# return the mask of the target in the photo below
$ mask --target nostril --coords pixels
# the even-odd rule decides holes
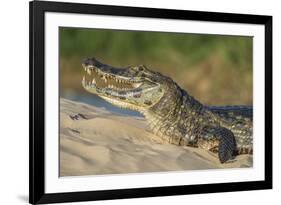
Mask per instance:
[[[90,64],[91,60],[90,58],[85,58],[87,59],[83,59],[82,64],[86,66]]]

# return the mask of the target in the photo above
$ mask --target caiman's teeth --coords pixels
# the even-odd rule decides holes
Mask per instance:
[[[88,67],[87,72],[90,76],[91,75],[91,71]]]
[[[108,88],[112,89],[117,90],[127,91],[133,89],[138,88],[143,84],[132,79],[124,79],[116,77],[100,71],[99,70],[92,67],[86,66],[83,65],[84,69],[85,70],[87,74],[83,76],[82,83],[83,86],[87,87],[91,87],[96,86],[94,87]],[[90,75],[92,80],[87,80],[88,76],[86,75]]]

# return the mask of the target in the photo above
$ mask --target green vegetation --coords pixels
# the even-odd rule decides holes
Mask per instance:
[[[62,90],[67,89],[72,89],[80,91],[81,67],[81,60],[87,57],[95,57],[103,62],[117,66],[123,66],[139,64],[145,64],[150,68],[158,71],[170,76],[184,88],[204,103],[215,104],[248,104],[252,103],[252,38],[248,37],[190,34],[154,32],[130,31],[104,30],[99,29],[60,28],[60,63]]]

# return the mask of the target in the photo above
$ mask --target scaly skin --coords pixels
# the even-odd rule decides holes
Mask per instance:
[[[171,144],[197,147],[218,153],[219,160],[223,163],[239,154],[252,154],[253,150],[252,139],[252,107],[248,106],[236,106],[214,107],[203,105],[178,86],[172,79],[161,74],[150,70],[143,65],[124,68],[117,68],[100,63],[95,58],[85,59],[82,65],[88,74],[83,78],[82,85],[89,92],[96,94],[114,105],[124,108],[138,111],[145,116],[151,129],[155,134]]]

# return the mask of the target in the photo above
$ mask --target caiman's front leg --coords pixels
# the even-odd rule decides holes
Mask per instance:
[[[229,160],[234,158],[237,154],[237,147],[235,138],[233,133],[229,129],[222,127],[205,127],[202,132],[198,139],[197,143],[198,147],[215,152],[218,152],[218,156],[221,163],[223,163]]]

